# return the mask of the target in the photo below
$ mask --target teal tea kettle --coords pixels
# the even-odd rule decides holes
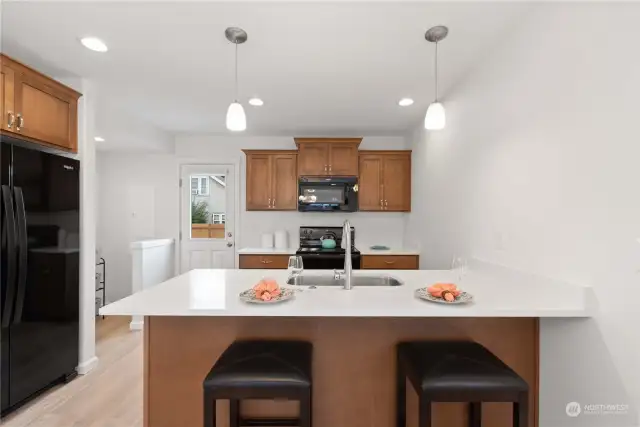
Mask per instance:
[[[334,236],[330,234],[324,234],[320,239],[322,244],[322,248],[325,249],[334,249],[336,246],[335,236]]]

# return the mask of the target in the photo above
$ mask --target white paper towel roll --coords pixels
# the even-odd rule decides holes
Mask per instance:
[[[288,248],[288,234],[286,230],[279,230],[275,232],[275,247],[279,249],[284,249]]]
[[[273,248],[274,242],[274,235],[271,233],[263,233],[261,237],[262,247],[263,248]]]

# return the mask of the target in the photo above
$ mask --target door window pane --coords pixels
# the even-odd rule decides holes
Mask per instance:
[[[220,239],[224,239],[225,235],[226,217],[226,177],[223,175],[193,175],[190,177],[191,185],[191,238],[196,239],[201,238]]]

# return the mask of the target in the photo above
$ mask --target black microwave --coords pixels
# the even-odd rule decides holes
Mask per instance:
[[[301,177],[299,181],[298,204],[298,211],[303,212],[354,212],[358,210],[358,188],[357,177]]]

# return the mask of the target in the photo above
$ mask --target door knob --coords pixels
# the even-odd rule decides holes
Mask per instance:
[[[232,247],[233,245],[233,243],[231,242],[227,242],[227,247]]]

